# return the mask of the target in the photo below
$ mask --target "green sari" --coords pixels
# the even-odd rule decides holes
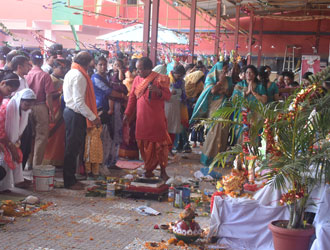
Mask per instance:
[[[237,83],[234,89],[232,96],[232,98],[235,98],[237,96],[246,98],[249,102],[258,102],[257,98],[251,93],[248,95],[244,97],[244,90],[248,88],[248,84],[245,79],[242,81]],[[244,126],[241,126],[235,125],[234,130],[234,144],[241,143],[242,138],[241,136],[244,129]],[[267,95],[267,92],[265,88],[262,84],[257,84],[257,85],[254,90],[257,94],[262,95]],[[241,111],[242,110],[236,110],[237,114],[235,114],[235,117],[238,117]]]
[[[191,124],[195,123],[197,118],[211,118],[212,114],[222,106],[228,98],[225,94],[212,94],[211,91],[218,81],[218,75],[222,70],[223,66],[223,62],[217,62],[212,68],[206,78],[203,92],[202,92],[197,101],[191,118],[190,123]],[[210,165],[213,159],[218,153],[223,151],[227,149],[228,144],[229,126],[217,123],[218,124],[211,124],[209,129],[208,129],[202,151],[201,162],[206,166]],[[230,77],[226,77],[227,81],[225,85],[225,89],[231,91],[233,87],[232,78]]]

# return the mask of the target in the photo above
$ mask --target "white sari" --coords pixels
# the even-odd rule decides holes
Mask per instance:
[[[31,89],[27,88],[16,93],[8,102],[3,104],[2,108],[6,108],[5,125],[5,130],[7,138],[14,144],[19,143],[19,139],[28,123],[28,118],[30,111],[20,111],[20,107],[21,99],[35,100],[36,98],[35,93]],[[0,183],[0,191],[7,190],[14,187],[15,184],[19,183],[24,181],[23,172],[21,163],[14,162],[15,168],[13,169],[8,166],[4,160],[4,153],[0,151],[0,165],[4,167],[6,171],[6,175],[4,179]]]

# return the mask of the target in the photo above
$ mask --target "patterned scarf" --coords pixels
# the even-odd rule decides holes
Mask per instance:
[[[85,102],[89,109],[93,112],[95,116],[98,116],[97,112],[96,99],[95,95],[92,81],[88,75],[85,69],[80,65],[76,63],[72,63],[71,69],[76,69],[80,71],[86,79],[87,83],[85,95]],[[87,124],[87,128],[89,128],[93,127],[93,126],[92,122],[87,119],[86,118]]]
[[[149,83],[153,81],[159,74],[155,72],[152,71],[140,84],[136,87],[135,92],[134,92],[138,100],[144,93],[145,93],[149,85]]]

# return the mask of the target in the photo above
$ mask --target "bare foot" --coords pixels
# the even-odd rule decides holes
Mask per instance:
[[[151,178],[155,176],[152,172],[145,172],[144,174],[145,178]]]
[[[24,179],[24,181],[19,183],[15,184],[15,187],[20,188],[26,189],[30,187],[32,183],[32,181],[27,179]]]
[[[75,190],[84,190],[85,188],[85,186],[80,182],[76,182],[75,184],[69,187],[68,188],[68,189]]]
[[[162,171],[160,176],[161,178],[162,179],[166,182],[170,177],[168,176],[165,170],[163,171]]]

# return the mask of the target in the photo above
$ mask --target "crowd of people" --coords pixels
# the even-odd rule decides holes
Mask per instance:
[[[161,173],[160,177],[166,181],[169,177],[166,171],[168,160],[177,152],[191,153],[193,147],[201,146],[202,151],[201,162],[207,166],[211,163],[216,154],[225,150],[231,145],[229,125],[219,123],[205,128],[200,123],[200,119],[209,118],[227,101],[239,96],[249,101],[258,101],[265,104],[287,98],[299,84],[294,81],[294,75],[291,71],[278,74],[274,82],[270,81],[271,68],[263,65],[259,70],[254,65],[241,65],[218,60],[212,68],[207,68],[200,60],[194,64],[176,61],[170,64],[161,63],[155,67],[149,58],[134,55],[130,58],[120,52],[110,60],[104,55],[100,54],[96,56],[87,51],[76,52],[71,58],[64,58],[61,46],[56,44],[43,55],[39,49],[30,52],[3,47],[0,52],[1,75],[0,81],[0,192],[6,192],[15,186],[28,188],[30,181],[23,178],[23,169],[42,165],[52,165],[63,168],[64,187],[76,190],[84,189],[84,185],[76,179],[76,173],[82,165],[88,179],[101,179],[120,168],[116,165],[119,157],[134,159],[143,158],[146,178],[154,176],[153,170],[160,166]],[[308,82],[309,72],[303,78]]]

